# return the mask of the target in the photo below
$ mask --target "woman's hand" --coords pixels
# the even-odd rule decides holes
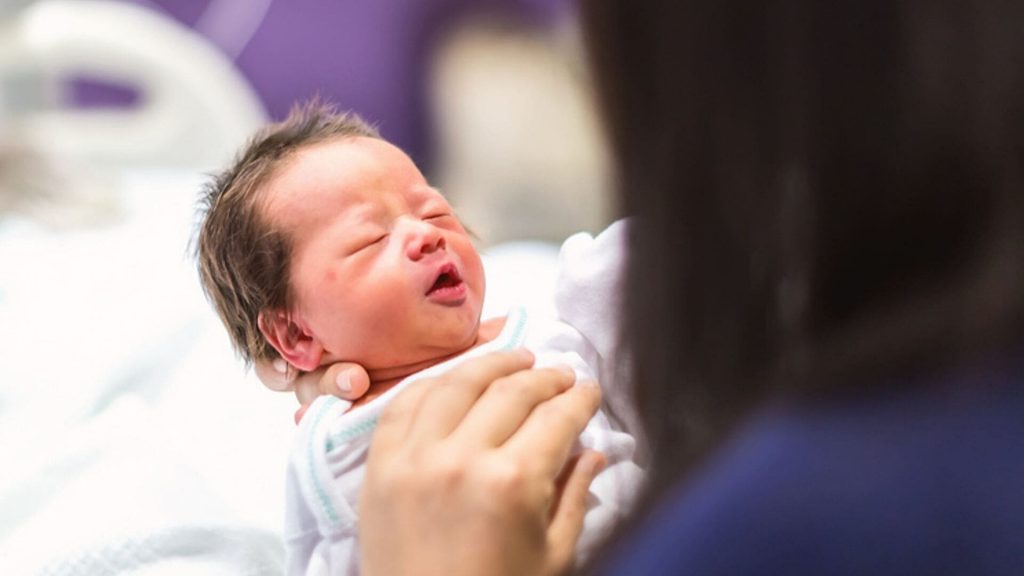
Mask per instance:
[[[364,368],[358,364],[341,362],[309,372],[301,373],[283,359],[278,358],[271,361],[256,361],[255,369],[257,376],[265,386],[276,391],[294,391],[300,407],[295,414],[295,422],[298,423],[311,403],[320,395],[333,395],[344,399],[353,401],[363,396],[369,390],[370,380]]]
[[[492,353],[464,363],[441,376],[411,383],[383,412],[372,441],[359,506],[362,573],[370,576],[435,574],[456,575],[546,575],[562,573],[570,566],[583,518],[588,486],[605,461],[599,453],[588,451],[569,462],[575,440],[599,406],[600,394],[595,382],[572,386],[575,378],[570,369],[533,369],[533,356],[526,351]]]

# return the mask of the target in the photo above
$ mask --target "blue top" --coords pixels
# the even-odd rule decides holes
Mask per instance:
[[[600,573],[617,575],[798,574],[859,575],[1024,574],[1024,385],[1024,362],[1008,368],[952,378],[924,386],[891,386],[885,390],[861,391],[844,398],[773,407],[757,416],[689,482],[667,498],[664,504],[615,550]]]

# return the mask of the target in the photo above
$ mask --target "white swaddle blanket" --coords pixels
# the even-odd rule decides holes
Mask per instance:
[[[356,576],[359,572],[358,527],[358,499],[365,472],[366,460],[373,431],[384,407],[412,381],[442,373],[466,359],[492,351],[526,347],[534,352],[537,366],[566,365],[576,370],[578,379],[596,378],[597,355],[585,338],[569,325],[531,314],[521,307],[509,311],[504,328],[494,340],[452,359],[411,376],[366,405],[348,413],[350,403],[331,397],[321,397],[312,404],[301,425],[292,452],[289,474],[285,536],[289,576]],[[617,522],[625,517],[642,482],[643,471],[634,461],[636,444],[632,436],[613,425],[603,412],[598,412],[581,433],[576,447],[602,451],[608,463],[591,484],[587,511],[577,551],[581,559],[591,552]]]

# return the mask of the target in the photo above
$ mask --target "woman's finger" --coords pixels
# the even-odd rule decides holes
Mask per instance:
[[[301,421],[309,407],[309,405],[301,405],[295,412],[293,417],[296,425],[298,425]]]
[[[410,420],[410,427],[407,432],[410,438],[421,439],[432,439],[446,437],[458,426],[486,389],[496,381],[506,376],[531,367],[534,361],[533,354],[525,350],[492,352],[466,361],[449,371],[436,377],[420,382],[429,382],[429,394],[420,394],[420,399],[415,409],[405,406],[406,402],[400,401],[405,392],[399,394],[382,415],[383,422],[392,407],[398,404],[395,412],[419,416]],[[379,426],[376,434],[380,433]]]
[[[334,396],[347,400],[355,400],[363,396],[369,388],[369,377],[362,365],[346,362],[339,362],[332,365],[300,374],[295,378],[293,386],[299,403],[304,406],[311,404],[319,395],[327,395]]]
[[[300,374],[295,378],[292,387],[294,391],[296,398],[301,406],[308,407],[317,397],[321,395],[320,382],[325,371],[324,367],[313,371]]]
[[[319,393],[326,395],[332,395],[347,400],[355,401],[367,393],[370,386],[370,379],[368,373],[361,365],[347,362],[340,362],[329,366],[318,381]]]
[[[564,574],[573,562],[576,543],[582,531],[589,493],[589,488],[596,475],[604,468],[606,461],[603,455],[598,452],[587,450],[570,460],[560,478],[558,491],[551,512],[551,521],[548,529],[549,561],[548,574]]]
[[[471,445],[482,447],[497,447],[504,443],[523,423],[535,407],[571,387],[576,379],[575,371],[565,366],[520,371],[495,381],[472,407],[452,436]]]
[[[254,365],[254,370],[259,380],[267,387],[272,390],[282,392],[292,390],[298,372],[293,368],[283,358],[269,359],[257,360]]]
[[[483,393],[501,379],[531,367],[534,361],[533,354],[523,349],[518,350],[493,352],[464,362],[438,378],[443,384],[434,388],[423,409],[427,416],[421,419],[414,431],[419,437],[429,437],[436,438],[445,437],[460,425],[469,411],[475,406]]]
[[[591,380],[585,380],[535,408],[516,432],[501,448],[529,463],[540,476],[555,479],[564,467],[577,438],[600,406],[601,394],[597,383]]]
[[[328,367],[301,374],[294,378],[291,388],[293,388],[300,407],[295,413],[295,421],[297,425],[311,404],[319,395],[332,395],[344,399],[353,401],[363,396],[369,389],[369,377],[365,370],[362,366],[353,363],[339,362]]]

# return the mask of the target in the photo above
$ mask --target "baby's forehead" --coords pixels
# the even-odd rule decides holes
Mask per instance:
[[[271,173],[261,187],[260,212],[270,223],[290,228],[303,221],[313,221],[345,209],[354,220],[369,219],[380,213],[415,211],[449,207],[447,200],[438,189],[430,185],[408,157],[397,148],[385,142],[374,143],[371,138],[347,138],[342,141],[323,142],[298,150]]]

